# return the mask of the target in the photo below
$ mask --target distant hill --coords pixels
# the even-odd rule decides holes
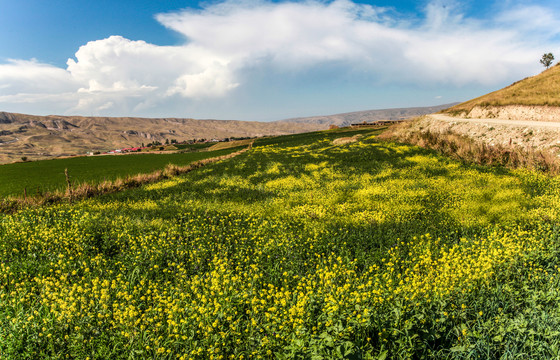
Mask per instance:
[[[278,121],[280,123],[301,123],[323,125],[327,126],[329,125],[346,126],[357,123],[378,121],[379,120],[399,120],[424,115],[440,111],[448,108],[458,103],[426,107],[396,108],[361,111],[322,116],[303,117],[287,119]]]
[[[325,129],[324,125],[305,123],[276,123],[218,120],[205,120],[169,118],[97,117],[67,116],[39,116],[0,112],[0,164],[19,160],[24,156],[31,160],[35,159],[82,154],[92,151],[104,151],[135,146],[145,143],[175,139],[179,141],[204,138],[251,137],[256,136],[290,134]]]
[[[558,108],[560,107],[560,67],[558,64],[535,76],[529,77],[514,83],[502,89],[465,102],[454,106],[442,112],[452,115],[477,118],[486,117],[492,117],[516,120],[529,120],[560,121],[560,112]]]
[[[296,118],[271,122],[242,121],[232,120],[201,120],[186,118],[152,118],[60,116],[56,115],[42,116],[0,112],[0,164],[19,160],[24,156],[31,160],[54,157],[77,155],[95,151],[105,151],[136,146],[154,141],[163,142],[167,139],[175,139],[179,141],[204,138],[250,137],[257,136],[290,134],[327,129],[329,125],[346,126],[355,123],[370,122],[378,120],[396,120],[436,112],[454,104],[440,106],[407,108],[361,111],[336,115]]]

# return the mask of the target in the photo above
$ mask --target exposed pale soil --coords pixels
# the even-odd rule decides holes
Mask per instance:
[[[487,107],[476,106],[469,112],[460,113],[459,116],[466,118],[491,119],[498,119],[524,121],[537,121],[560,122],[560,107],[548,106],[536,106],[514,105],[506,105],[504,106],[485,106]]]
[[[543,112],[541,116],[537,110],[524,119],[520,116],[525,111],[529,111],[524,107],[518,106],[517,109],[504,110],[501,114],[515,115],[520,120],[497,118],[466,118],[456,117],[440,114],[433,114],[426,116],[415,122],[411,130],[428,131],[438,133],[451,132],[467,136],[476,140],[483,141],[491,145],[516,145],[525,149],[542,150],[550,150],[560,154],[560,122],[531,120],[539,116],[553,119],[552,114],[559,109],[554,109],[547,114]]]
[[[338,138],[333,140],[333,145],[342,145],[355,142],[362,136],[360,135],[359,134],[352,137],[344,137]]]

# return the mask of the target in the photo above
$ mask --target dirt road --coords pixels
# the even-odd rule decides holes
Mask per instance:
[[[516,120],[494,119],[487,118],[483,119],[473,118],[464,118],[454,117],[446,115],[440,114],[431,114],[426,116],[436,120],[451,122],[462,122],[482,124],[487,124],[506,125],[539,128],[556,129],[560,130],[560,122],[544,121],[528,121]]]

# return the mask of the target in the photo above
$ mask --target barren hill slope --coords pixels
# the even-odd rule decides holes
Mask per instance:
[[[244,137],[287,134],[325,129],[325,125],[301,123],[276,123],[218,120],[203,120],[172,118],[92,117],[70,116],[38,116],[0,112],[0,163],[11,162],[25,156],[30,159],[34,159],[81,154],[91,151],[102,151],[135,146],[156,140],[175,139],[179,141],[197,138],[211,138]]]

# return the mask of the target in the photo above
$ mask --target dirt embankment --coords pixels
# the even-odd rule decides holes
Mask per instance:
[[[516,105],[507,105],[503,106],[476,106],[468,112],[466,110],[455,115],[465,118],[490,119],[498,119],[524,121],[537,121],[560,122],[560,107],[552,106],[538,106]]]
[[[469,111],[446,113],[431,114],[419,120],[413,125],[417,131],[428,131],[436,133],[452,132],[457,134],[464,135],[491,145],[511,145],[518,146],[527,150],[550,150],[560,155],[560,107],[547,106],[507,105],[505,106],[476,106]]]
[[[428,131],[434,133],[453,133],[467,136],[477,141],[480,141],[490,145],[511,145],[520,147],[526,150],[548,150],[558,154],[560,151],[560,123],[556,124],[550,122],[542,123],[542,126],[535,125],[535,121],[530,122],[492,119],[476,119],[454,118],[437,114],[427,116],[415,121],[412,125],[411,131]]]

